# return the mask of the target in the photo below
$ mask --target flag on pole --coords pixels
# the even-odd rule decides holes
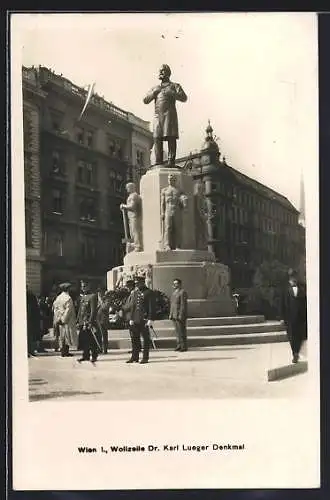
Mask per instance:
[[[95,83],[89,85],[87,93],[86,100],[84,104],[83,108],[79,116],[78,121],[80,121],[87,107],[94,92],[95,84]]]

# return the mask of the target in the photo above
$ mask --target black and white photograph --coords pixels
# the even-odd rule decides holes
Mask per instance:
[[[14,489],[36,489],[290,488],[319,487],[318,161],[318,71],[317,16],[313,13],[24,13],[11,13],[11,131],[13,235],[13,389]]]

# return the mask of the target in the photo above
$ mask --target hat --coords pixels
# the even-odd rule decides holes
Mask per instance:
[[[297,273],[298,275],[297,271],[293,270],[295,269],[290,268],[288,271],[288,274],[289,278],[292,277],[297,277]]]
[[[128,279],[126,282],[126,285],[133,285],[135,283],[134,279],[130,279],[132,278]]]
[[[59,289],[64,290],[64,291],[70,288],[71,287],[71,283],[67,282],[63,282],[65,283],[61,283],[59,286]]]
[[[143,276],[138,275],[134,277],[135,282],[145,282],[145,277]]]

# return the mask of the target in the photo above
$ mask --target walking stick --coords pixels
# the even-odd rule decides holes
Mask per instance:
[[[156,350],[157,349],[156,346],[154,338],[155,339],[158,337],[153,327],[154,326],[149,326],[150,337],[153,347]]]
[[[102,350],[99,343],[94,331],[94,326],[93,328],[91,325],[90,330],[95,341],[99,350],[100,350],[101,353],[102,351]]]

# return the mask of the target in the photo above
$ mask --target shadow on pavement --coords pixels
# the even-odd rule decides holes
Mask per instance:
[[[93,392],[81,391],[60,391],[56,392],[51,392],[46,394],[32,395],[30,393],[29,400],[32,401],[37,401],[55,398],[63,398],[73,396],[81,395],[85,395],[102,394],[102,392],[98,391]]]
[[[29,384],[34,386],[35,385],[43,385],[48,384],[48,382],[42,379],[30,379],[29,382]]]
[[[219,361],[237,359],[236,357],[220,357],[222,358],[217,357],[213,357],[195,358],[182,358],[178,357],[174,360],[179,362],[179,363],[186,362],[191,362],[212,361]],[[149,363],[154,363],[152,362],[158,363],[175,361],[164,357],[160,358],[151,357],[149,360]]]
[[[98,358],[97,363],[98,365],[100,362],[117,361],[125,361],[129,359],[129,355],[128,354],[126,359],[126,356],[124,359],[120,358],[105,358],[107,357]],[[175,360],[179,358],[178,357],[177,355],[173,355],[169,356],[166,356],[166,359],[171,358]],[[153,356],[152,359],[160,359],[160,360],[164,359],[164,356]]]

